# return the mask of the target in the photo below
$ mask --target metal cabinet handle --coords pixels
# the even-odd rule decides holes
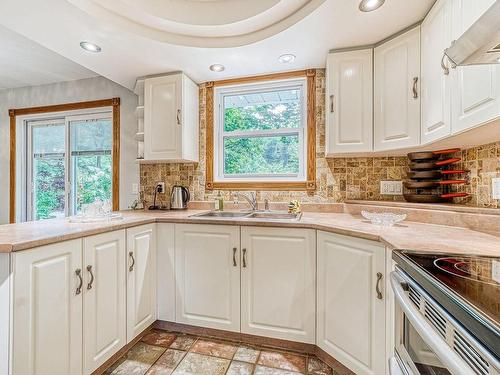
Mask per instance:
[[[235,267],[237,266],[236,257],[237,248],[235,246],[233,249],[233,266]]]
[[[382,293],[380,289],[380,281],[382,280],[383,276],[383,274],[379,272],[377,274],[376,291],[378,300],[379,299],[383,299]]]
[[[247,252],[246,248],[244,248],[242,249],[243,255],[242,264],[244,269],[245,268],[247,267],[246,260],[246,250]]]
[[[446,56],[443,52],[443,55],[441,61],[441,66],[443,70],[444,74],[445,75],[449,75],[449,67],[446,66],[445,61]]]
[[[81,269],[76,269],[75,272],[76,275],[79,279],[79,284],[76,290],[76,295],[79,295],[81,292],[83,284],[83,279],[81,273]]]
[[[178,108],[176,116],[177,124],[177,125],[181,125],[181,118],[180,120],[181,114],[181,110],[179,109]]]
[[[129,255],[132,260],[132,263],[129,268],[129,272],[132,272],[134,268],[135,262],[134,255],[132,251],[131,252],[130,250]]]
[[[92,287],[94,280],[94,276],[92,270],[92,266],[90,265],[88,265],[86,269],[90,273],[91,279],[87,286],[87,290],[93,289],[92,288]]]
[[[413,98],[416,99],[418,98],[418,90],[417,85],[419,77],[414,77],[413,80],[413,85],[412,89],[413,93]]]
[[[335,95],[331,94],[333,95],[330,95],[330,113],[334,113],[335,112],[334,101]]]

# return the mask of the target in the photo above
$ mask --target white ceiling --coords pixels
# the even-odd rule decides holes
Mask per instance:
[[[108,22],[105,18],[92,16],[66,0],[1,0],[0,5],[0,24],[5,26],[82,65],[95,72],[132,89],[137,77],[154,74],[182,70],[197,82],[233,77],[316,67],[324,67],[327,53],[330,49],[373,44],[422,19],[435,0],[386,0],[384,6],[372,13],[363,13],[358,10],[359,0],[326,0],[308,15],[285,30],[258,42],[238,47],[224,48],[206,48],[175,45],[154,39],[128,28],[126,23]],[[94,54],[82,50],[78,44],[83,40],[95,42],[102,47],[102,53]],[[294,53],[297,57],[293,63],[283,64],[277,61],[278,56],[284,53]],[[226,65],[226,71],[219,73],[210,72],[208,68],[213,62]],[[98,3],[105,0],[94,0]]]
[[[4,89],[28,86],[34,86],[58,82],[76,80],[96,76],[97,74],[54,52],[4,27],[0,26],[0,89]]]
[[[288,28],[309,14],[326,0],[167,0],[66,0],[94,17],[109,25],[113,25],[123,30],[143,36],[147,38],[177,45],[205,47],[232,47],[245,45],[262,40]]]

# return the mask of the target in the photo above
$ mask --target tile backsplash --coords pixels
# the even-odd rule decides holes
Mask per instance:
[[[295,198],[302,202],[327,203],[341,202],[351,199],[404,201],[403,196],[380,195],[380,180],[404,180],[408,167],[407,157],[367,157],[345,158],[325,158],[325,71],[318,68],[316,76],[316,121],[317,143],[316,174],[317,188],[316,192],[296,191],[258,191],[258,200],[268,199],[272,202],[284,202]],[[166,184],[166,190],[168,193],[173,185],[182,185],[190,188],[191,200],[212,200],[219,194],[219,190],[205,190],[205,133],[206,129],[205,112],[205,87],[200,85],[200,164],[142,164],[140,170],[140,182],[146,204],[152,204],[155,183],[163,180]],[[470,170],[470,184],[456,189],[468,192],[472,195],[459,202],[471,206],[500,208],[500,201],[491,199],[491,178],[500,176],[500,142],[497,142],[461,151],[462,165],[456,166]],[[220,192],[227,199],[234,200],[235,192],[225,190]],[[161,194],[158,199],[164,203],[168,203],[168,194]]]

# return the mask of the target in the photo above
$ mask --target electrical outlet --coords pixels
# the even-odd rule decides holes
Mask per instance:
[[[157,192],[161,194],[165,193],[165,182],[157,182],[156,188],[157,186]]]
[[[500,178],[492,178],[492,199],[500,199]]]
[[[403,188],[402,181],[380,181],[380,194],[383,195],[402,195],[403,193]]]

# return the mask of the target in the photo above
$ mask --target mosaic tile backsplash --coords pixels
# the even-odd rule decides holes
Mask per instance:
[[[317,144],[316,173],[317,189],[314,193],[303,191],[258,191],[257,196],[259,201],[267,199],[272,202],[284,202],[296,199],[302,202],[321,203],[333,203],[356,199],[369,200],[404,201],[403,196],[380,195],[380,180],[405,180],[408,164],[407,157],[368,157],[346,158],[325,158],[325,71],[319,68],[316,75],[316,140]],[[155,183],[163,180],[166,184],[166,191],[170,192],[172,185],[182,185],[189,188],[192,201],[211,201],[219,194],[218,190],[205,190],[205,133],[206,129],[205,108],[205,90],[203,85],[200,85],[200,164],[142,164],[140,170],[140,182],[146,204],[152,204]],[[455,167],[469,169],[470,184],[455,189],[471,193],[469,197],[455,201],[459,203],[479,207],[500,208],[500,201],[491,199],[491,178],[500,176],[500,142],[484,145],[461,151],[459,156],[463,161]],[[236,192],[224,190],[220,194],[227,200],[234,200]],[[163,203],[168,203],[168,194],[161,194],[158,199]]]

